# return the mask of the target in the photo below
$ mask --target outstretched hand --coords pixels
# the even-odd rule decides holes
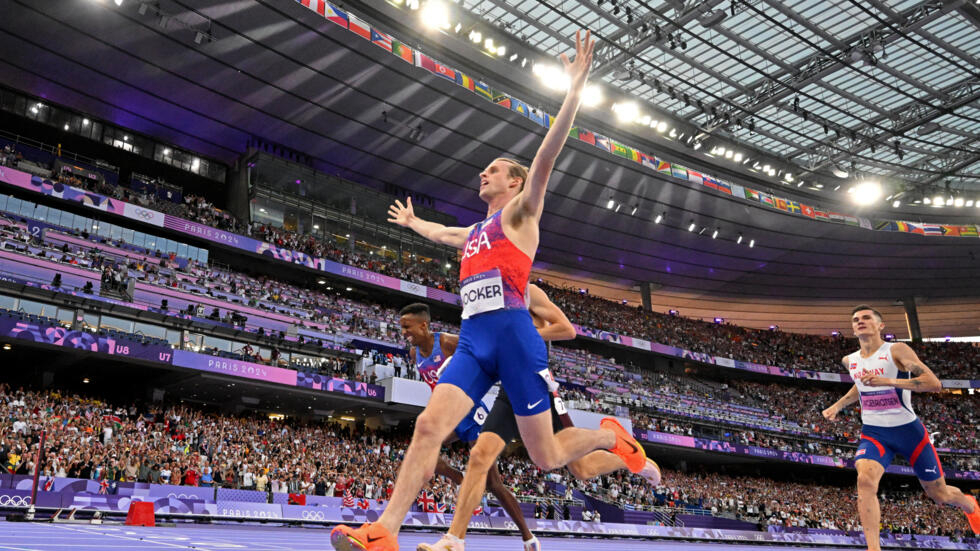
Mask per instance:
[[[570,91],[574,91],[581,92],[584,88],[591,67],[595,42],[591,37],[591,31],[587,30],[583,41],[580,30],[576,32],[576,49],[574,61],[570,60],[567,54],[561,54],[560,59],[570,80]]]
[[[403,205],[397,198],[394,205],[389,206],[388,213],[389,217],[387,221],[398,225],[407,227],[415,217],[411,199],[409,196],[406,200],[406,205]]]

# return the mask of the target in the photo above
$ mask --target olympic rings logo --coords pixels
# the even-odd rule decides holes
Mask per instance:
[[[134,208],[133,213],[137,216],[145,220],[153,219],[156,216],[156,212],[140,208]]]
[[[167,495],[168,498],[187,499],[200,499],[197,495],[187,494],[180,493],[180,494],[172,492]]]
[[[4,495],[0,495],[0,507],[5,507],[9,506],[14,507],[28,507],[31,503],[31,496]]]
[[[307,520],[315,520],[322,521],[326,519],[322,511],[314,511],[304,510],[301,515],[302,519]]]

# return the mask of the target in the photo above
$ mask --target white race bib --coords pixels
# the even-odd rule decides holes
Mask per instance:
[[[554,398],[554,408],[556,412],[560,415],[567,415],[568,411],[563,401],[560,397],[556,396]]]
[[[465,278],[461,287],[460,294],[463,308],[462,319],[467,319],[471,316],[486,312],[503,309],[505,306],[504,291],[502,276],[497,268]]]
[[[549,393],[555,393],[559,388],[559,384],[554,379],[550,369],[546,369],[536,372],[545,380],[547,387]]]
[[[478,425],[482,426],[486,420],[488,416],[488,412],[481,406],[477,407],[473,417],[473,419]]]

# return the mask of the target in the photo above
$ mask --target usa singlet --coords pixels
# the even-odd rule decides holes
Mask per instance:
[[[443,365],[446,359],[442,354],[440,338],[440,333],[433,333],[434,337],[434,343],[430,355],[423,358],[419,359],[420,349],[416,346],[416,368],[423,381],[428,384],[430,388],[434,389],[439,379]]]
[[[503,309],[527,309],[527,291],[532,260],[506,237],[501,220],[502,209],[475,226],[469,235],[464,248],[460,268],[460,291],[463,309],[463,320],[481,313]]]
[[[416,346],[416,367],[423,381],[429,385],[433,390],[438,383],[444,367],[451,361],[452,356],[445,357],[441,348],[440,333],[434,333],[434,343],[430,355],[421,359],[417,359],[420,352]],[[487,406],[481,400],[476,400],[473,408],[455,429],[455,433],[460,441],[467,442],[475,442],[489,413]]]

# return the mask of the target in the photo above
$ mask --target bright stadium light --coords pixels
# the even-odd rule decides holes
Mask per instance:
[[[618,120],[622,122],[632,122],[639,118],[639,106],[634,102],[626,102],[628,103],[614,104],[612,109],[615,113]]]
[[[431,28],[448,29],[450,26],[448,8],[441,2],[433,0],[429,0],[422,8],[420,15],[423,24]]]
[[[851,195],[852,201],[859,205],[871,205],[881,198],[882,194],[882,187],[877,181],[864,181],[855,186]]]
[[[662,133],[666,131],[668,127],[668,125],[666,122],[660,121],[655,129],[659,132]]]
[[[543,63],[535,63],[532,71],[542,82],[545,86],[554,90],[564,91],[569,87],[569,80],[564,71],[557,66]]]

